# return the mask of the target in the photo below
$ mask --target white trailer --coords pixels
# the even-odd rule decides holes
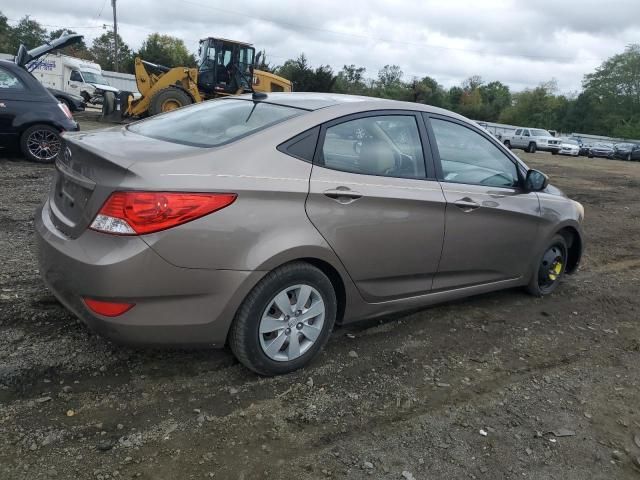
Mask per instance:
[[[89,103],[102,103],[103,93],[109,91],[117,93],[118,89],[111,86],[102,74],[100,65],[93,62],[72,57],[58,53],[52,53],[39,58],[27,64],[27,69],[46,87],[53,88],[84,97],[85,101]]]

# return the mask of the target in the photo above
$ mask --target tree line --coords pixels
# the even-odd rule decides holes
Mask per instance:
[[[512,92],[509,86],[497,80],[487,82],[479,76],[471,76],[459,85],[447,89],[430,76],[406,79],[399,65],[386,65],[373,77],[368,76],[365,68],[354,64],[345,66],[336,73],[330,65],[312,66],[304,53],[277,66],[269,64],[264,51],[258,68],[278,74],[292,81],[296,91],[346,93],[422,103],[448,109],[476,120],[538,127],[567,132],[577,132],[640,139],[640,44],[634,44],[605,61],[594,72],[584,75],[582,91],[570,94],[559,93],[555,79],[519,92]],[[181,39],[152,32],[135,53],[118,35],[120,71],[132,73],[135,55],[148,61],[170,67],[196,65],[196,59]],[[6,17],[0,11],[0,52],[14,53],[22,42],[30,48],[59,37],[63,29],[48,31],[36,21],[26,16],[13,27],[9,25]],[[114,33],[109,30],[93,40],[90,47],[83,42],[66,48],[65,54],[94,61],[107,70],[114,69]]]

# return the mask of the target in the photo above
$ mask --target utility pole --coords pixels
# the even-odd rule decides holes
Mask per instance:
[[[113,11],[113,17],[114,49],[114,71],[118,73],[118,40],[117,21],[116,4],[116,0],[111,0],[112,7]]]

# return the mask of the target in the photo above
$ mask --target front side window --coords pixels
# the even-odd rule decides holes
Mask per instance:
[[[515,135],[517,136],[521,135],[522,131],[523,130],[519,129],[517,131],[516,129]]]
[[[83,79],[79,72],[74,70],[74,71],[71,72],[70,79],[72,81],[83,82]]]
[[[482,185],[494,187],[515,187],[518,182],[517,166],[497,146],[483,136],[469,128],[452,122],[433,118],[430,120],[434,133],[442,167],[444,181],[458,183]]]
[[[18,78],[14,75],[8,71],[0,68],[0,89],[5,90],[5,89],[9,90],[23,90],[24,87]]]
[[[273,104],[236,99],[224,99],[204,102],[147,119],[130,125],[128,129],[134,133],[170,142],[200,147],[213,147],[228,143],[293,117],[303,114],[305,110]]]
[[[359,118],[327,128],[322,150],[322,161],[325,167],[360,174],[410,178],[425,178],[425,166],[422,145],[416,120],[413,115],[384,115]]]
[[[107,81],[101,74],[91,72],[84,71],[82,74],[86,82],[91,83],[106,85],[109,85]],[[78,81],[82,81],[82,77],[81,79]]]

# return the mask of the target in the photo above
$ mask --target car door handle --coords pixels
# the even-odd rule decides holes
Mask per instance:
[[[454,201],[454,205],[462,210],[466,213],[470,212],[480,207],[480,204],[479,204],[468,197],[467,197]]]
[[[363,196],[359,192],[353,191],[347,187],[337,187],[336,189],[332,189],[324,191],[323,194],[329,198],[333,199],[341,203],[350,203],[362,197]]]

